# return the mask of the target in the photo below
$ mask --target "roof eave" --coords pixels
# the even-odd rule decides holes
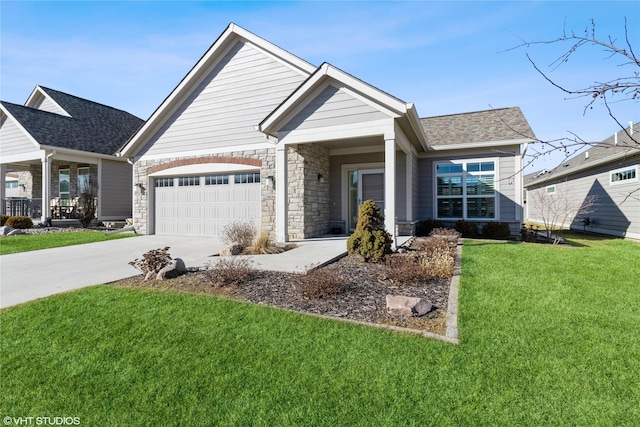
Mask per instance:
[[[463,149],[482,148],[486,148],[498,146],[508,146],[525,144],[530,143],[536,140],[525,138],[521,139],[517,139],[498,141],[487,141],[467,143],[459,144],[455,144],[431,145],[432,150],[437,151],[458,150]]]

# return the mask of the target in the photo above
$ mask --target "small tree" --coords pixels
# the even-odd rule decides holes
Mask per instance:
[[[576,197],[572,196],[571,192],[567,185],[556,184],[556,189],[555,193],[548,193],[543,187],[534,193],[533,198],[542,219],[548,240],[552,240],[552,232],[554,227],[558,228],[556,236],[553,240],[553,244],[559,243],[562,231],[567,225],[568,221],[576,217],[586,215],[593,212],[597,197],[594,195],[588,195],[582,200]]]
[[[376,262],[382,261],[386,254],[391,253],[392,236],[384,229],[384,219],[379,208],[373,200],[366,200],[360,207],[358,220],[355,231],[349,238],[347,242],[347,248],[349,253],[358,253],[363,256],[364,260],[367,262],[371,261]]]

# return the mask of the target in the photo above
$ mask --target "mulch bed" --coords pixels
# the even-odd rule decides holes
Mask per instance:
[[[408,286],[392,282],[385,277],[383,264],[366,263],[357,255],[349,255],[321,269],[339,276],[346,284],[346,288],[339,294],[321,298],[308,298],[303,295],[304,274],[274,272],[257,270],[252,273],[248,279],[237,284],[224,287],[215,286],[208,280],[203,270],[193,270],[175,279],[145,281],[142,275],[122,280],[113,284],[119,286],[151,288],[200,294],[211,294],[249,302],[288,309],[296,311],[377,324],[386,324],[444,335],[446,331],[446,313],[449,291],[450,279],[432,278],[419,284]],[[435,306],[435,310],[422,317],[414,317],[390,314],[386,310],[386,294],[401,295],[423,298]],[[391,254],[388,258],[407,256],[400,254]]]

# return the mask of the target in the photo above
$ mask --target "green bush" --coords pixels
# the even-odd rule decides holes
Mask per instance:
[[[508,240],[511,235],[509,224],[505,222],[495,222],[491,221],[483,225],[482,230],[483,235],[487,238],[491,239],[502,240]]]
[[[7,215],[0,215],[0,226],[5,226],[6,220],[10,217]]]
[[[478,235],[478,229],[477,224],[473,222],[469,222],[462,220],[457,220],[454,227],[456,231],[460,232],[463,238],[476,238]]]
[[[385,255],[391,253],[392,236],[384,229],[384,219],[381,214],[380,210],[373,200],[366,200],[360,207],[359,212],[359,216],[355,232],[349,238],[347,242],[347,248],[349,253],[360,253],[366,262],[372,261],[377,262],[384,260]]]
[[[25,229],[32,228],[33,224],[32,220],[28,217],[24,216],[13,216],[8,218],[7,218],[4,225],[12,227],[18,229]]]
[[[443,222],[439,220],[435,219],[428,219],[421,221],[417,224],[416,229],[416,236],[425,237],[429,235],[433,229],[444,228],[445,226]]]

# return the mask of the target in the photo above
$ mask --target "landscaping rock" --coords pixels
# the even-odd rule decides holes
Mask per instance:
[[[219,254],[221,256],[229,256],[238,255],[242,253],[243,249],[242,245],[236,242],[234,242],[222,249]]]
[[[5,236],[9,236],[22,235],[26,234],[24,230],[20,229],[13,229]]]
[[[387,310],[399,313],[400,314],[415,316],[420,317],[436,309],[432,304],[425,300],[420,298],[394,295],[386,295]]]
[[[180,258],[176,258],[171,260],[168,264],[159,271],[156,277],[157,280],[163,280],[177,277],[181,275],[186,273],[187,271],[184,261]]]
[[[10,232],[14,230],[12,227],[8,226],[4,226],[0,227],[0,236],[8,236]]]

